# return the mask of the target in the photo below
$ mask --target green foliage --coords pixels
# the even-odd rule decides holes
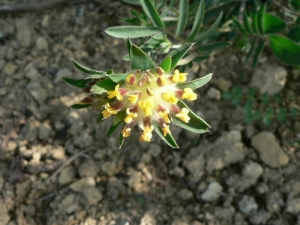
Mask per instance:
[[[248,123],[252,123],[257,120],[262,120],[263,124],[268,125],[272,124],[276,120],[279,122],[283,122],[288,119],[292,119],[294,120],[300,115],[299,110],[293,107],[285,107],[290,99],[286,99],[277,94],[270,96],[266,93],[262,94],[257,93],[255,88],[248,88],[245,92],[241,86],[235,86],[229,91],[223,92],[223,99],[230,101],[234,106],[242,105],[244,113],[244,122]]]

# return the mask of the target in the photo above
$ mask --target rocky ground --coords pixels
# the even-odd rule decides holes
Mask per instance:
[[[75,69],[70,59],[74,59],[94,69],[107,70],[113,67],[115,71],[124,72],[129,70],[129,66],[120,59],[127,51],[124,40],[110,38],[103,30],[118,23],[118,17],[126,16],[126,11],[116,10],[125,6],[120,3],[107,1],[102,4],[79,2],[41,12],[0,15],[0,205],[0,225],[56,225],[84,224],[89,225],[129,225],[133,224],[150,225],[161,224],[184,225],[232,225],[260,224],[283,225],[300,225],[300,126],[299,121],[274,122],[270,127],[257,122],[248,125],[243,122],[242,108],[233,106],[221,98],[221,94],[235,84],[240,84],[246,87],[250,85],[263,92],[278,93],[284,96],[289,92],[299,96],[299,71],[280,65],[272,55],[264,53],[256,69],[242,62],[244,56],[240,52],[229,49],[188,71],[190,79],[214,72],[211,82],[198,91],[199,98],[191,107],[212,126],[211,132],[199,136],[175,127],[171,128],[181,148],[175,150],[168,147],[155,136],[150,144],[142,144],[138,142],[139,131],[134,133],[119,150],[116,136],[105,139],[104,133],[111,121],[95,125],[96,113],[86,110],[75,110],[68,107],[85,96],[63,82],[61,77],[85,78],[83,74]],[[299,107],[299,98],[292,102]]]

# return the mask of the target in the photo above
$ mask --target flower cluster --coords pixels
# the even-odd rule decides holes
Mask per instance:
[[[127,76],[123,85],[117,84],[113,90],[107,93],[109,99],[113,99],[113,101],[106,103],[102,114],[105,119],[123,110],[127,113],[124,119],[125,125],[121,132],[124,137],[129,137],[132,128],[136,123],[142,129],[142,133],[140,136],[140,140],[144,142],[148,142],[151,140],[153,128],[152,121],[157,122],[162,130],[164,136],[171,133],[169,126],[173,116],[178,118],[185,123],[189,122],[190,118],[188,115],[189,111],[186,107],[181,109],[176,105],[179,99],[193,101],[197,99],[197,94],[190,88],[185,88],[182,90],[177,87],[177,84],[186,81],[187,73],[180,73],[177,69],[171,74],[166,74],[162,68],[158,67],[157,68],[143,71],[138,70],[132,73]]]
[[[188,73],[179,72],[175,67],[177,62],[193,44],[188,44],[182,47],[183,54],[179,49],[176,55],[167,57],[159,66],[155,66],[154,62],[139,48],[129,41],[131,65],[132,69],[131,73],[119,74],[114,74],[112,70],[105,72],[90,69],[74,61],[76,67],[89,75],[86,79],[76,80],[68,78],[63,78],[66,83],[79,88],[84,92],[91,94],[71,107],[77,109],[88,107],[100,111],[98,121],[99,122],[114,116],[114,121],[107,133],[107,137],[115,131],[119,125],[122,125],[119,141],[121,146],[125,138],[130,136],[133,126],[138,125],[142,131],[140,137],[140,141],[145,142],[151,142],[153,130],[168,144],[172,147],[177,148],[178,146],[171,133],[170,126],[172,122],[176,125],[193,132],[200,133],[207,132],[209,125],[194,113],[185,105],[184,101],[193,101],[197,99],[197,95],[194,90],[203,85],[211,79],[211,74],[193,81],[186,82]]]

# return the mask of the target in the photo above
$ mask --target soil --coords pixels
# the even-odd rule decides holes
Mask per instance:
[[[210,132],[200,135],[194,134],[177,127],[170,127],[181,149],[171,149],[155,135],[150,144],[138,142],[139,130],[135,130],[120,149],[117,143],[117,134],[105,139],[105,134],[111,121],[96,124],[96,113],[86,109],[76,110],[69,107],[86,95],[65,84],[60,77],[85,78],[84,74],[74,68],[71,58],[98,71],[112,68],[120,73],[129,71],[131,65],[121,60],[127,51],[125,40],[112,38],[103,31],[109,27],[119,25],[119,18],[127,16],[130,9],[119,1],[87,2],[78,1],[44,11],[18,14],[0,14],[0,204],[0,225],[56,225],[84,224],[89,225],[129,225],[133,224],[150,225],[161,224],[184,225],[232,225],[257,224],[290,225],[300,224],[300,129],[299,121],[289,119],[284,122],[274,122],[268,127],[259,121],[248,124],[243,122],[243,108],[220,98],[222,93],[239,84],[246,90],[253,81],[256,71],[278,68],[283,73],[278,89],[273,90],[284,98],[289,94],[299,95],[300,71],[280,64],[269,52],[264,52],[256,69],[243,62],[246,56],[231,47],[187,71],[191,80],[213,72],[213,79],[197,92],[199,99],[189,106],[212,126]],[[296,98],[289,103],[299,108],[300,99]],[[3,1],[0,6],[13,2]]]

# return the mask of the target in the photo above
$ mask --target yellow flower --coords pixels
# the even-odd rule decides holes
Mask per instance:
[[[171,132],[169,128],[169,126],[166,126],[162,128],[163,132],[163,135],[166,136],[167,134],[171,134]]]
[[[140,140],[146,142],[150,142],[150,141],[152,137],[152,131],[154,127],[152,125],[149,127],[150,126],[144,127],[144,130],[140,137]]]
[[[182,99],[185,99],[189,101],[193,101],[197,99],[197,94],[195,94],[191,88],[185,88],[184,90],[184,94],[182,95]]]
[[[111,104],[107,103],[105,105],[105,109],[111,114],[117,114],[117,110],[113,109],[110,105]]]
[[[105,110],[102,111],[103,117],[105,119],[111,116],[112,114],[105,109]]]
[[[154,106],[154,100],[151,98],[149,98],[143,101],[139,101],[139,103],[138,104],[141,109],[143,109],[146,115],[147,116],[148,116],[152,115],[152,111]]]
[[[139,96],[136,94],[132,94],[134,95],[128,95],[128,99],[132,104],[136,104],[137,101]]]
[[[128,75],[126,78],[126,82],[131,85],[133,85],[135,81],[135,76],[132,74]]]
[[[157,84],[158,86],[162,86],[166,85],[166,79],[162,76],[160,77],[158,77],[157,80]]]
[[[121,95],[119,91],[119,85],[120,87],[119,83],[118,86],[117,84],[114,91],[108,91],[108,98],[112,98],[116,97],[119,101],[123,100],[123,96]]]
[[[121,132],[124,138],[125,137],[129,137],[130,136],[131,128],[127,128],[125,127]]]
[[[186,81],[186,76],[189,74],[185,73],[181,73],[176,69],[173,74],[172,78],[173,82],[177,83]]]
[[[169,116],[169,110],[167,109],[166,108],[165,112],[159,111],[159,116],[163,119],[165,123],[170,123],[171,122]]]
[[[137,113],[132,113],[128,110],[130,110],[128,107],[126,111],[127,115],[124,120],[126,123],[131,123],[133,120],[134,119],[137,117]]]
[[[170,90],[166,91],[168,92],[163,93],[163,96],[162,96],[164,100],[172,104],[176,104],[178,100],[175,96],[173,92]]]
[[[184,122],[187,123],[189,122],[190,118],[188,115],[189,111],[187,108],[183,108],[182,107],[181,112],[178,113],[174,116],[177,117]]]

